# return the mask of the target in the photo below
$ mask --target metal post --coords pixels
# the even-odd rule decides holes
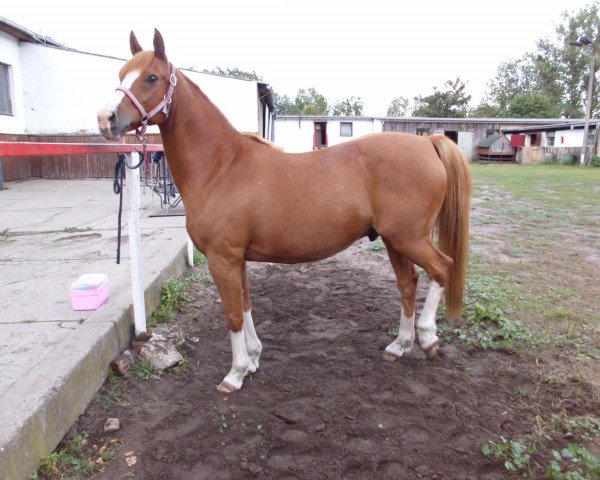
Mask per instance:
[[[126,186],[128,194],[128,203],[129,215],[128,220],[130,263],[134,317],[135,332],[136,336],[146,331],[146,319],[143,274],[141,252],[140,215],[140,168],[132,169],[126,168]],[[127,155],[129,165],[134,165],[133,153]]]
[[[2,164],[2,160],[0,157],[0,190],[3,190],[4,179],[3,177]]]
[[[587,160],[588,135],[589,129],[589,123],[591,115],[592,102],[592,98],[594,82],[595,64],[596,48],[592,44],[592,53],[591,57],[589,78],[588,87],[587,100],[585,120],[584,127],[582,147],[582,152],[580,162],[581,165],[585,165]]]

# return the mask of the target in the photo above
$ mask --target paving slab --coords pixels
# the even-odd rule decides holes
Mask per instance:
[[[89,180],[35,180],[4,183],[6,188],[0,193],[0,480],[27,480],[42,458],[53,450],[86,407],[105,379],[111,362],[126,348],[132,332],[133,320],[127,229],[127,202],[124,194],[123,231],[120,266],[115,263],[117,240],[116,232],[118,197],[112,193],[112,181],[107,179]],[[148,315],[157,306],[163,280],[184,271],[186,258],[185,220],[183,216],[151,217],[161,207],[158,197],[146,191],[141,197],[141,231],[146,310]],[[109,300],[95,311],[72,311],[69,294],[69,285],[84,273],[104,273],[109,276]]]

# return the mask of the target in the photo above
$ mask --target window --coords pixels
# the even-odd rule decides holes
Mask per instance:
[[[555,146],[555,133],[554,131],[550,131],[549,133],[548,131],[546,135],[547,139],[547,146],[551,147],[554,146]]]
[[[587,146],[590,147],[593,145],[595,136],[595,130],[592,126],[588,131]]]
[[[493,129],[486,129],[486,138],[495,134],[495,130]]]
[[[341,122],[340,125],[340,136],[343,137],[352,137],[353,135],[353,126],[352,122]]]
[[[0,114],[5,115],[13,115],[12,109],[10,85],[10,75],[9,66],[4,64],[0,63]]]
[[[417,128],[416,130],[416,134],[420,136],[425,136],[429,135],[430,131],[430,129],[428,128]]]

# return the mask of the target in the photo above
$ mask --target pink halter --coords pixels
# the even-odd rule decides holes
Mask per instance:
[[[168,119],[170,106],[174,89],[177,83],[176,73],[176,69],[171,63],[171,72],[169,80],[169,87],[161,102],[153,109],[149,112],[146,112],[143,106],[129,89],[121,85],[116,88],[117,91],[121,91],[129,98],[140,113],[142,126],[136,130],[136,136],[141,142],[145,142],[145,134],[148,123],[153,116],[162,111],[162,112]]]

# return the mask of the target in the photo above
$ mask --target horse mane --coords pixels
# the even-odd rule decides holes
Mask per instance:
[[[240,132],[242,135],[255,141],[269,146],[280,151],[283,151],[283,148],[263,138],[257,134],[253,132]]]
[[[154,57],[154,51],[142,51],[137,54],[131,59],[120,69],[119,74],[119,78],[122,80],[129,73],[136,70],[142,72],[148,68]]]

